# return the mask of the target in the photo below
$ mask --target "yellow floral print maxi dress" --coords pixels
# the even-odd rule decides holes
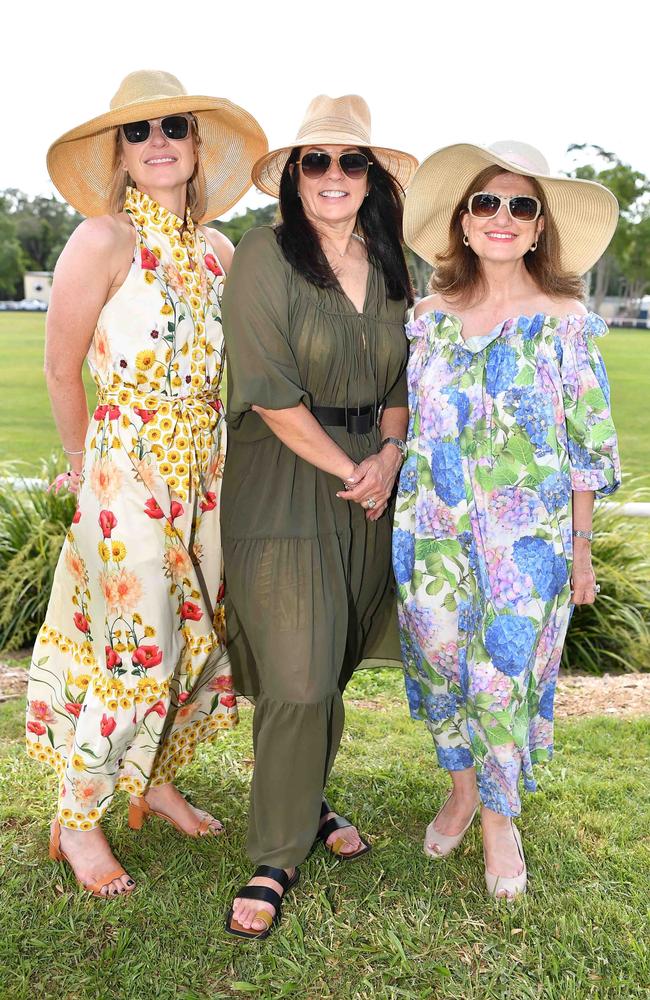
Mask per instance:
[[[79,503],[57,567],[46,619],[35,644],[28,694],[27,738],[29,755],[55,768],[60,778],[58,819],[67,827],[87,830],[98,824],[117,787],[141,795],[148,785],[171,781],[178,767],[190,760],[197,742],[237,723],[237,711],[224,639],[219,502],[227,432],[218,395],[222,369],[221,290],[224,276],[202,233],[136,190],[128,188],[125,207],[137,233],[134,261],[124,284],[102,310],[88,358],[99,396],[88,430]]]

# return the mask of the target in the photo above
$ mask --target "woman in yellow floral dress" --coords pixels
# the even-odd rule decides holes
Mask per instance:
[[[67,133],[51,147],[47,162],[53,181],[67,200],[89,217],[73,234],[57,266],[47,326],[46,373],[54,415],[71,467],[67,480],[80,499],[55,574],[48,612],[35,646],[28,695],[28,754],[56,769],[59,779],[59,808],[52,826],[50,856],[68,861],[81,885],[101,897],[131,892],[135,883],[115,859],[99,825],[117,787],[132,793],[129,822],[137,829],[150,811],[192,837],[220,831],[219,821],[188,803],[172,784],[177,768],[191,759],[196,742],[237,724],[237,710],[224,638],[219,502],[226,433],[219,393],[222,370],[221,289],[233,248],[220,233],[197,224],[225,212],[249,188],[251,164],[268,148],[263,131],[248,113],[224,99],[188,96],[175,76],[142,70],[124,79],[107,113]],[[97,387],[97,407],[88,415],[81,373],[85,355]]]

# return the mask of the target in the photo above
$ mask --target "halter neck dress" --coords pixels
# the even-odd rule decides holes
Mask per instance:
[[[183,221],[138,190],[128,188],[124,209],[135,229],[136,243],[132,266],[122,286],[102,309],[87,360],[97,388],[97,405],[89,421],[78,505],[58,562],[46,618],[35,644],[28,691],[27,748],[30,756],[53,767],[60,777],[59,820],[66,827],[87,830],[98,824],[117,787],[141,796],[149,784],[171,782],[178,767],[191,759],[197,742],[237,723],[237,709],[225,647],[219,506],[227,432],[219,398],[223,344],[220,310],[223,270],[188,214]]]

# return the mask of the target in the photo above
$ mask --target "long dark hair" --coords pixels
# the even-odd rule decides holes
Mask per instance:
[[[401,244],[402,234],[402,190],[396,181],[376,160],[370,148],[358,147],[372,163],[368,173],[369,191],[358,212],[356,229],[365,241],[368,258],[380,268],[384,276],[388,297],[395,300],[405,299],[410,307],[413,301],[413,291]],[[294,147],[281,176],[279,198],[282,221],[276,230],[277,241],[287,261],[305,278],[318,287],[342,289],[323,251],[316,230],[306,217],[298,191],[296,162],[300,157],[300,147]]]

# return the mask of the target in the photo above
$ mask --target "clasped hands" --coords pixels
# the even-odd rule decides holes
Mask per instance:
[[[378,453],[369,456],[356,466],[351,476],[343,480],[345,489],[337,493],[337,497],[360,504],[366,511],[366,519],[373,521],[378,520],[386,510],[401,463],[401,456],[396,448],[388,445]]]

